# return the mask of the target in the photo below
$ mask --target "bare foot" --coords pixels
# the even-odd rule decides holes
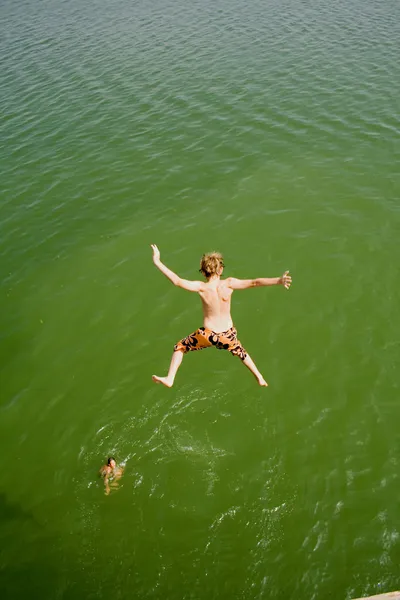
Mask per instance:
[[[259,381],[258,382],[260,386],[264,387],[268,387],[268,383],[263,379],[265,378],[261,378],[257,380]]]
[[[173,383],[166,377],[161,377],[154,375],[153,374],[152,379],[155,383],[160,383],[169,388],[172,387]]]

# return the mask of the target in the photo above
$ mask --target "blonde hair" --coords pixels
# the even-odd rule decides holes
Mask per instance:
[[[224,267],[223,257],[221,253],[217,252],[212,252],[203,255],[200,262],[200,272],[208,279],[212,276],[219,273],[220,269]]]

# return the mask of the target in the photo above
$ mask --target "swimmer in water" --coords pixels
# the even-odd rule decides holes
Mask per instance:
[[[111,488],[117,489],[119,485],[119,481],[123,474],[124,470],[124,466],[118,466],[114,458],[115,457],[108,457],[107,464],[102,466],[100,470],[100,474],[104,480],[105,492],[106,496],[110,494]]]
[[[233,291],[263,286],[281,285],[286,289],[290,288],[292,280],[288,270],[281,277],[249,279],[242,280],[231,277],[225,279],[221,279],[224,268],[223,256],[219,253],[214,252],[203,255],[200,264],[200,270],[206,281],[191,281],[181,278],[162,263],[160,257],[160,252],[156,245],[152,244],[154,265],[176,286],[191,292],[197,292],[200,296],[203,308],[203,326],[177,343],[174,348],[168,374],[164,377],[153,375],[152,380],[167,387],[172,387],[177,372],[182,362],[184,353],[214,346],[218,349],[228,350],[233,356],[238,356],[255,377],[259,385],[266,387],[267,383],[238,339],[231,315],[231,298]]]

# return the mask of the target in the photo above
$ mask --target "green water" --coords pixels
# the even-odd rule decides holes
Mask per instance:
[[[400,127],[399,4],[393,0],[269,1],[215,0],[132,2],[2,0],[0,7],[1,196],[0,213],[0,386],[0,453],[4,464],[0,488],[0,590],[2,599],[244,599],[347,599],[400,587],[399,446],[399,338]],[[186,278],[197,278],[200,254],[215,249],[224,252],[227,274],[239,277],[276,276],[291,269],[293,289],[267,288],[234,293],[233,316],[241,340],[271,386],[260,390],[247,370],[229,354],[212,350],[186,356],[172,390],[153,385],[150,375],[166,373],[174,342],[202,324],[198,297],[173,287],[152,265],[149,243],[157,243],[166,264]],[[121,489],[107,498],[96,473],[110,452],[127,465]]]

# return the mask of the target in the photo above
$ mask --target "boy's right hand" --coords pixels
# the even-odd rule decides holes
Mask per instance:
[[[151,243],[151,247],[153,251],[153,262],[155,263],[160,260],[160,252],[157,246],[158,245],[152,244]]]
[[[288,289],[290,288],[292,282],[292,278],[288,271],[285,271],[285,272],[280,279],[281,284],[284,285],[285,288]]]

